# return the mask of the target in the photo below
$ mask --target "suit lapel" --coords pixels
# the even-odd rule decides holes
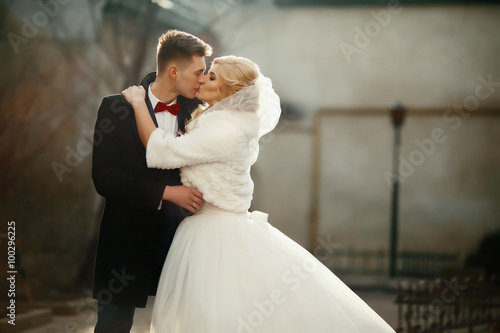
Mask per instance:
[[[185,124],[186,120],[190,118],[191,112],[202,102],[197,99],[188,99],[184,97],[179,95],[177,101],[177,102],[181,104],[181,108],[177,116],[178,128],[183,134],[185,130]],[[156,119],[155,114],[150,101],[147,93],[149,90],[149,85],[156,80],[156,73],[153,72],[148,74],[142,81],[141,84],[146,91],[146,98],[145,100],[152,119],[157,128],[158,124]]]
[[[185,105],[181,104],[181,108],[177,116],[178,126],[179,131],[182,133],[186,132],[185,131],[185,125],[186,121],[190,115],[190,113]]]
[[[177,117],[178,117],[178,127],[181,133],[185,133],[185,123],[190,119],[191,115],[191,114],[198,106],[198,105],[202,103],[201,101],[195,98],[196,99],[188,99],[180,95],[179,94],[177,101],[181,104],[181,108],[179,113]]]
[[[152,72],[145,76],[143,80],[142,79],[141,84],[144,88],[146,92],[146,96],[145,100],[152,119],[156,127],[158,127],[158,124],[152,107],[151,102],[148,95],[149,87],[150,84],[155,81],[156,77],[156,73]]]
[[[158,125],[152,105],[147,92],[149,91],[147,89],[146,91],[146,98],[145,100],[149,111],[153,121],[156,127],[158,127]]]

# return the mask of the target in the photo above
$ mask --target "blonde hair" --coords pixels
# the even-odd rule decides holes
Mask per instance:
[[[246,87],[254,84],[260,73],[260,69],[255,63],[248,59],[231,55],[216,58],[213,60],[212,65],[218,65],[218,76],[221,80],[223,84],[223,91],[219,91],[219,94],[224,98],[226,98]],[[208,107],[208,105],[202,105],[192,112],[191,119],[186,123],[187,124],[202,114]]]
[[[213,61],[212,65],[218,65],[219,76],[224,84],[225,92],[227,97],[235,93],[245,87],[252,85],[258,77],[260,72],[259,67],[254,63],[248,59],[231,55],[215,58]]]

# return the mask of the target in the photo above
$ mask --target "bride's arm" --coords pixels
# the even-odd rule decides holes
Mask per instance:
[[[223,112],[215,112],[213,113],[204,115],[204,123],[192,130],[187,134],[177,137],[156,129],[152,134],[147,145],[146,156],[148,167],[167,169],[178,168],[183,166],[237,159],[248,144],[248,141],[242,130],[230,119],[225,118]]]
[[[146,104],[145,99],[146,90],[141,86],[132,86],[121,92],[125,98],[132,106],[134,110],[136,122],[140,138],[144,146],[147,147],[148,142],[152,132],[156,129],[156,127],[152,119]]]

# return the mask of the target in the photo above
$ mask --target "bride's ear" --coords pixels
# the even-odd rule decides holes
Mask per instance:
[[[225,84],[221,84],[218,88],[219,94],[221,98],[221,100],[226,98],[230,96],[235,93],[231,90],[231,88]]]

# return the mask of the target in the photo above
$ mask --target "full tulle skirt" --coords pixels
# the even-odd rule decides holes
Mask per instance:
[[[236,213],[225,211],[205,202],[204,207],[196,214],[185,219],[178,228],[165,263],[159,284],[153,310],[151,332],[160,333],[324,333],[361,332],[365,333],[394,332],[392,328],[327,268],[307,251],[268,223],[266,214],[257,211],[252,213]]]

